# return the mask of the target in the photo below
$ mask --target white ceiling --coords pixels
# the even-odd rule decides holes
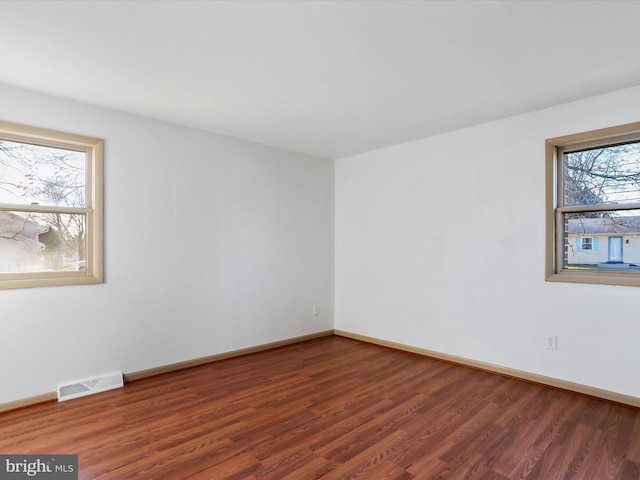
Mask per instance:
[[[640,84],[640,1],[277,1],[5,1],[0,2],[0,82],[105,107],[125,111],[313,155],[337,158]]]

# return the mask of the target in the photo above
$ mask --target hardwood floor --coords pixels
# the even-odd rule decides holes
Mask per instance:
[[[79,454],[79,479],[203,479],[281,480],[330,479],[474,479],[478,480],[533,479],[640,480],[640,410],[532,384],[354,340],[333,336],[205,365],[128,384],[122,389],[61,403],[49,403],[0,415],[0,454]]]

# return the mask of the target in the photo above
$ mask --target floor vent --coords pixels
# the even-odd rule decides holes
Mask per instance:
[[[93,394],[117,388],[124,387],[123,377],[121,372],[117,372],[98,377],[82,380],[74,383],[59,386],[57,390],[58,396],[58,401],[63,401]]]

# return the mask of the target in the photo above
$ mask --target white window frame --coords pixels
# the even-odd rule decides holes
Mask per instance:
[[[548,281],[616,285],[640,286],[640,272],[629,271],[593,270],[570,270],[562,267],[562,254],[564,247],[564,227],[562,223],[563,213],[640,209],[640,203],[627,203],[619,205],[610,205],[576,206],[564,207],[561,203],[561,197],[559,185],[562,178],[561,163],[562,153],[588,148],[595,148],[633,140],[640,140],[640,122],[548,139],[545,143],[546,173],[546,251],[545,276]]]
[[[86,204],[84,208],[67,208],[36,205],[0,203],[0,211],[76,213],[86,214],[86,270],[80,271],[33,272],[27,273],[0,273],[0,289],[89,284],[103,283],[103,171],[104,141],[100,139],[0,121],[0,139],[11,141],[86,152],[86,173],[85,186]]]
[[[593,237],[581,237],[581,241],[580,250],[585,251],[592,251],[593,249]],[[588,245],[588,248],[585,248],[586,245]]]

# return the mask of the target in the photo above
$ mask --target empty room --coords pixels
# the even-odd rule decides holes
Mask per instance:
[[[640,1],[424,1],[4,0],[0,12],[0,479],[197,479],[640,480],[640,124]]]

